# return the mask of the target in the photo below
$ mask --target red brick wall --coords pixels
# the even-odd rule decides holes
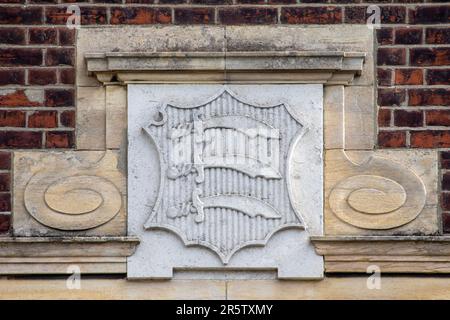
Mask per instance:
[[[443,230],[450,233],[450,151],[444,151],[450,147],[450,4],[435,0],[214,0],[0,0],[0,148],[5,149],[73,148],[75,141],[75,92],[74,81],[75,33],[65,27],[67,5],[75,3],[81,7],[81,20],[83,25],[154,24],[356,24],[365,23],[368,15],[366,11],[367,6],[375,4],[381,8],[382,29],[377,31],[377,43],[379,126],[378,145],[382,148],[438,148],[444,150],[441,155]],[[10,229],[10,153],[3,150],[0,154],[0,233]]]

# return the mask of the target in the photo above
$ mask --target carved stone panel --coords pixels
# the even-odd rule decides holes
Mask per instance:
[[[125,178],[119,155],[117,151],[67,151],[63,152],[15,152],[14,159],[14,182],[15,186],[14,199],[14,232],[15,236],[54,235],[122,235],[126,234]]]
[[[325,217],[325,231],[327,235],[412,235],[431,235],[438,233],[437,206],[437,151],[413,150],[393,150],[359,151],[327,150],[325,160],[325,192],[326,196]]]
[[[174,276],[173,271],[179,271],[180,276],[194,273],[194,277],[210,277],[210,273],[194,271],[206,269],[216,275],[229,277],[226,271],[258,270],[268,272],[277,270],[280,278],[322,277],[322,258],[316,255],[309,242],[309,235],[322,233],[322,85],[128,85],[128,157],[129,233],[140,237],[141,243],[135,255],[129,258],[128,277],[167,278]]]

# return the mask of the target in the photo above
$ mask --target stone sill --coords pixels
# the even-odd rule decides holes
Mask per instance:
[[[367,267],[374,265],[380,268],[381,273],[450,273],[450,236],[314,236],[311,240],[318,254],[324,256],[325,266],[325,272],[334,273],[367,273]]]
[[[74,265],[79,267],[81,272],[85,274],[103,274],[126,273],[126,261],[127,257],[133,254],[139,241],[137,237],[22,237],[8,238],[0,238],[0,274],[6,275],[31,274],[67,274],[75,271],[68,267]]]
[[[85,57],[89,74],[95,74],[100,82],[105,83],[116,81],[124,83],[135,82],[230,82],[238,83],[245,82],[266,83],[264,82],[302,83],[350,84],[354,77],[361,74],[366,53],[352,52],[292,51],[284,52],[262,51],[260,52],[128,52],[86,53]]]

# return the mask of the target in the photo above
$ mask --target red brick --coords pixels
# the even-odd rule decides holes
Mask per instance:
[[[67,127],[74,128],[76,123],[75,112],[73,111],[65,111],[60,114],[60,124],[65,127]]]
[[[28,120],[28,127],[31,128],[54,128],[58,126],[57,116],[57,112],[55,111],[35,111],[33,114],[29,115]]]
[[[111,24],[164,24],[171,23],[171,13],[170,9],[164,8],[158,8],[136,7],[122,7],[118,8],[111,8]]]
[[[22,48],[0,48],[0,66],[4,67],[11,66],[38,66],[42,64],[42,49]]]
[[[419,85],[423,83],[423,73],[422,69],[399,69],[395,70],[395,84],[398,85]]]
[[[398,127],[419,127],[423,126],[423,115],[422,111],[413,111],[399,110],[395,110],[394,115],[394,125]]]
[[[0,169],[3,170],[7,170],[11,169],[11,153],[9,152],[0,152]]]
[[[450,193],[444,192],[446,193],[442,193],[441,198],[441,206],[443,210],[450,210]]]
[[[230,25],[245,24],[275,24],[277,21],[277,9],[259,8],[229,8],[219,10],[219,21],[224,24]]]
[[[380,147],[387,148],[394,148],[405,147],[406,145],[406,133],[403,131],[380,131],[378,134],[378,143]]]
[[[74,132],[72,131],[50,131],[46,133],[46,147],[49,148],[73,148],[74,146]]]
[[[26,117],[25,112],[19,111],[10,111],[0,110],[0,126],[3,127],[25,127],[26,121]]]
[[[406,50],[403,48],[379,48],[377,52],[377,64],[380,65],[404,65],[406,62]]]
[[[450,233],[450,214],[449,212],[445,212],[443,213],[442,213],[443,231],[445,233]]]
[[[0,148],[40,148],[42,144],[42,135],[40,132],[22,131],[0,131]]]
[[[445,151],[440,153],[441,163],[441,168],[444,169],[450,169],[450,151]]]
[[[427,24],[450,23],[450,6],[421,6],[409,11],[410,20],[412,24]]]
[[[427,110],[426,113],[426,124],[429,126],[450,126],[450,110]]]
[[[393,29],[391,28],[382,28],[376,30],[377,41],[379,45],[388,45],[393,43]]]
[[[378,105],[381,106],[398,106],[402,105],[405,101],[406,97],[405,90],[395,88],[397,89],[378,89]]]
[[[75,37],[76,33],[74,29],[62,28],[60,28],[59,31],[59,44],[67,46],[68,45],[74,45],[75,43]]]
[[[268,4],[295,4],[298,2],[295,0],[268,0]],[[309,1],[303,0],[303,3],[307,3]],[[323,2],[327,2],[328,1],[324,0]]]
[[[424,106],[428,105],[443,106],[450,106],[450,89],[409,89],[409,105],[414,106]]]
[[[29,38],[30,44],[56,44],[57,42],[57,30],[53,28],[33,28],[29,30]]]
[[[391,110],[389,109],[379,109],[378,112],[378,125],[381,127],[388,127],[390,126],[391,116]]]
[[[95,0],[92,2],[97,3],[113,3],[117,4],[118,3],[122,3],[122,0]]]
[[[175,8],[175,24],[207,24],[214,23],[214,9],[206,8]]]
[[[45,105],[49,107],[69,107],[74,105],[74,91],[70,89],[52,89],[50,90],[46,90],[45,93]]]
[[[0,107],[31,107],[42,106],[42,103],[38,101],[31,101],[29,98],[26,94],[24,90],[17,90],[13,92],[0,95]]]
[[[0,24],[10,24],[34,25],[42,23],[42,7],[2,7],[0,11]]]
[[[422,33],[423,33],[421,28],[399,28],[395,29],[395,44],[418,44],[422,43]]]
[[[377,71],[377,77],[378,85],[381,86],[390,86],[392,83],[392,71],[389,69],[384,69],[378,68]]]
[[[126,3],[132,3],[147,4],[151,4],[155,3],[155,0],[126,0]]]
[[[84,25],[89,25],[106,24],[107,22],[107,12],[106,8],[100,7],[81,7],[81,24]]]
[[[107,17],[106,8],[100,7],[81,7],[81,25],[98,24],[105,24],[107,21]],[[67,7],[46,7],[46,20],[48,24],[52,24],[61,25],[66,24],[67,20],[72,14],[71,12],[67,13]]]
[[[11,210],[11,197],[10,193],[1,193],[0,196],[0,211],[3,212],[10,212]],[[5,225],[7,224],[9,228],[10,222],[10,215],[1,215],[4,216],[8,216],[6,217],[1,217],[0,219],[0,223],[1,227],[5,232],[7,229]]]
[[[406,10],[404,7],[396,6],[390,7],[381,7],[381,12],[380,19],[381,23],[385,24],[400,23],[404,23],[406,16]],[[368,7],[364,6],[350,6],[345,8],[345,23],[367,23],[369,16],[370,18],[373,14],[371,11],[367,12]]]
[[[75,57],[75,53],[74,49],[70,48],[49,48],[47,50],[45,62],[47,66],[68,65],[72,66],[74,65]]]
[[[430,69],[426,71],[426,78],[427,84],[432,85],[450,85],[450,69]]]
[[[411,131],[411,147],[424,148],[446,148],[450,147],[450,131],[445,130],[436,130],[430,131]]]
[[[30,85],[45,85],[54,84],[57,82],[56,77],[56,70],[54,69],[30,69],[28,75],[28,80]]]
[[[190,2],[187,0],[159,0],[158,4],[185,4]]]
[[[0,190],[1,192],[10,191],[10,187],[11,183],[10,174],[8,173],[0,173]]]
[[[7,70],[0,70],[0,85],[9,85],[13,84],[24,85],[25,83],[25,74],[24,70],[14,69],[10,70],[6,69]]]
[[[75,69],[71,68],[65,68],[59,70],[60,74],[60,82],[63,84],[75,84]]]
[[[289,8],[283,8],[281,12],[281,22],[291,24],[334,24],[342,22],[342,8],[338,7],[291,7]]]
[[[46,10],[46,23],[55,25],[62,24],[66,24],[68,17],[71,16],[71,12],[67,13],[67,8],[65,7],[47,7]]]
[[[212,5],[221,5],[232,4],[232,0],[192,0],[191,3],[194,4]]]
[[[426,43],[431,44],[446,44],[450,43],[450,28],[427,28],[426,30],[426,34],[425,39],[426,37]]]
[[[450,48],[411,48],[410,51],[410,64],[417,66],[433,66],[450,65]]]
[[[442,180],[441,184],[442,190],[449,191],[450,189],[450,172],[446,172],[448,173],[444,173],[442,177]]]
[[[9,231],[11,224],[11,215],[9,214],[0,214],[0,232],[4,233]],[[4,198],[3,201],[5,201]],[[4,205],[3,206],[4,208]]]
[[[4,29],[0,29],[0,43],[3,44],[14,44],[18,45],[25,44],[25,29],[19,28],[2,28]]]
[[[381,7],[381,23],[385,24],[394,23],[405,23],[406,21],[406,9],[405,7],[397,6],[391,6],[387,7]]]

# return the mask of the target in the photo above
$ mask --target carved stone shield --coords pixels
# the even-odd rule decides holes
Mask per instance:
[[[140,131],[135,130],[142,144],[139,148],[151,148],[155,153],[153,166],[155,173],[149,177],[157,185],[153,199],[146,206],[146,216],[143,222],[144,234],[172,233],[180,239],[185,247],[197,247],[215,253],[223,267],[229,266],[237,252],[246,247],[265,246],[274,235],[282,230],[293,228],[304,234],[306,225],[295,199],[294,184],[290,181],[299,177],[296,166],[296,154],[305,134],[310,135],[311,126],[302,122],[301,113],[293,109],[300,107],[290,105],[282,98],[264,100],[263,95],[252,97],[252,93],[244,87],[217,86],[199,86],[198,97],[193,97],[196,91],[189,88],[185,100],[178,91],[172,98],[169,94],[158,99],[148,99],[149,112],[141,96],[139,104],[142,112],[139,119],[132,113],[132,118],[140,122]],[[129,166],[143,149],[138,152],[134,137],[130,136]],[[133,175],[140,171],[138,167],[131,165],[129,176],[133,185]],[[160,246],[168,245],[169,240],[161,241]],[[130,210],[135,207],[132,200]],[[183,261],[182,266],[191,263]],[[235,89],[243,91],[236,94]]]

